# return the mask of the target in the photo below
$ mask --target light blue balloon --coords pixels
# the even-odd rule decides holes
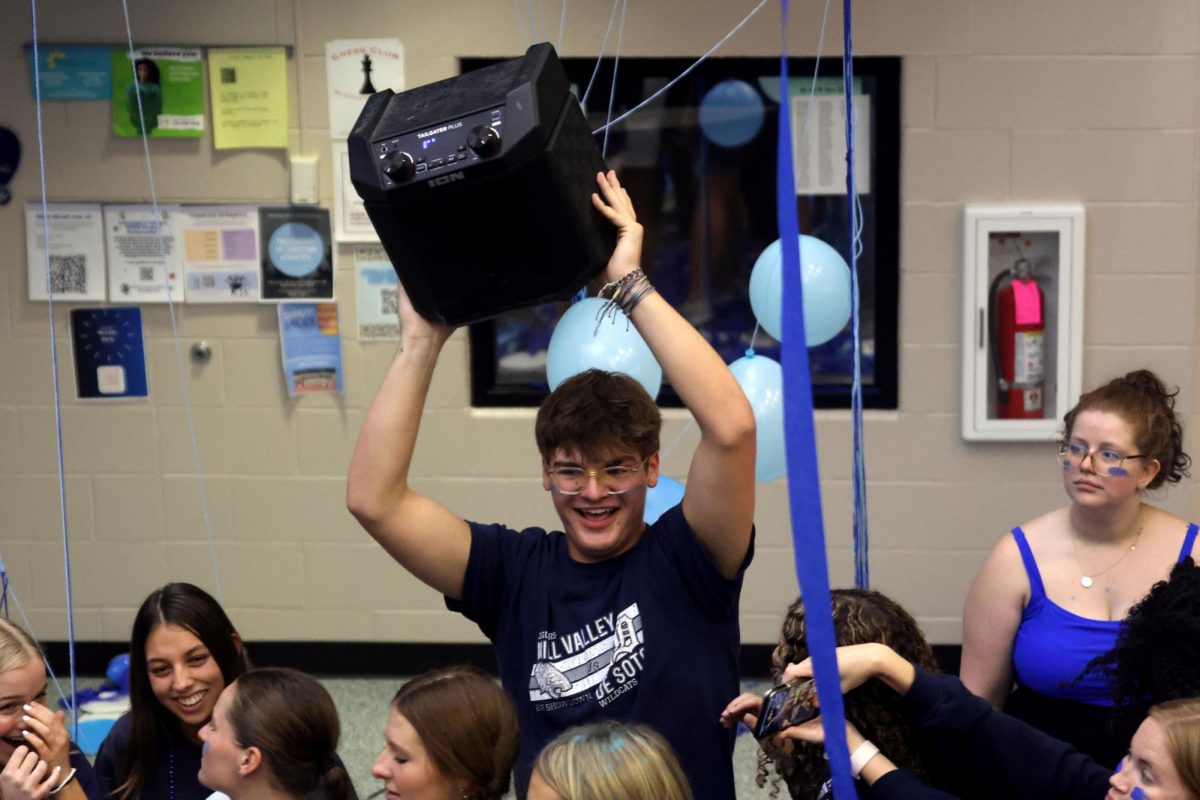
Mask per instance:
[[[757,449],[755,469],[756,482],[764,483],[783,477],[787,473],[786,450],[784,436],[783,380],[782,367],[777,361],[761,355],[751,354],[739,359],[728,366],[749,401],[755,418]]]
[[[754,138],[759,132],[762,126],[765,112],[761,96],[751,85],[743,81],[731,79],[717,84],[705,94],[699,105],[699,124],[704,135],[715,144],[728,148],[740,147]]]
[[[625,315],[617,310],[615,316],[610,313],[598,320],[598,315],[607,302],[598,298],[586,298],[569,307],[557,324],[549,342],[547,358],[547,380],[552,390],[568,378],[591,368],[626,374],[638,381],[652,397],[656,397],[662,382],[662,370],[644,340]]]
[[[849,320],[851,308],[851,278],[849,268],[840,254],[825,241],[802,234],[799,238],[806,341],[809,348],[827,342],[842,331]],[[782,261],[780,240],[776,240],[766,247],[756,261],[750,278],[749,291],[752,309],[763,330],[782,341]]]
[[[682,501],[686,489],[680,482],[668,477],[660,475],[656,486],[647,490],[643,519],[646,524],[653,524],[662,514]]]

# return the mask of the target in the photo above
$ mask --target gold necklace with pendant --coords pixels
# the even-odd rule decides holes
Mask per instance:
[[[1143,514],[1139,506],[1138,525],[1133,536],[1133,540],[1129,548],[1115,561],[1103,570],[1089,574],[1085,572],[1079,559],[1076,541],[1076,531],[1073,523],[1070,524],[1071,532],[1071,543],[1075,559],[1081,575],[1079,582],[1084,589],[1090,589],[1094,584],[1094,578],[1099,576],[1113,569],[1125,559],[1131,552],[1135,550],[1143,528]]]

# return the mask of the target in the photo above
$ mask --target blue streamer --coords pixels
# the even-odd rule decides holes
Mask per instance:
[[[806,639],[813,666],[822,713],[826,752],[830,763],[835,800],[851,800],[857,796],[849,766],[849,754],[845,736],[844,708],[836,659],[836,638],[833,624],[816,453],[810,369],[804,327],[798,227],[791,134],[787,44],[788,1],[782,0],[782,49],[780,62],[781,92],[777,164],[777,217],[782,246],[783,279],[782,356],[784,383],[784,421],[788,468],[788,484],[795,564],[805,605]]]
[[[851,301],[853,376],[851,391],[851,409],[853,440],[853,488],[855,584],[859,589],[869,589],[869,572],[867,508],[863,422],[860,317],[860,296],[857,261],[861,246],[859,218],[859,206],[855,177],[855,119],[853,103],[852,21],[851,0],[844,0],[843,5],[843,78],[846,115],[845,131],[847,146],[847,187],[851,289]]]

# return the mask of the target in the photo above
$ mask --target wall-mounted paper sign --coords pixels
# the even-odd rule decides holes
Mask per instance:
[[[35,85],[32,45],[25,45],[29,66],[31,92],[43,100],[109,100],[111,96],[112,76],[111,47],[107,45],[85,45],[41,44],[38,49],[38,64],[37,77],[39,85]]]
[[[334,209],[333,224],[335,240],[339,242],[355,242],[378,243],[379,238],[360,198],[351,180],[347,145],[344,140],[332,144],[334,180]]]
[[[343,392],[341,345],[337,303],[301,303],[280,303],[278,309],[283,367],[289,396],[319,392]]]
[[[173,138],[198,138],[203,135],[205,106],[203,57],[200,49],[159,47],[129,51],[121,47],[114,47],[111,52],[112,64],[112,85],[111,89],[113,132],[122,137],[141,137],[144,130],[149,136]]]
[[[261,277],[263,301],[333,299],[333,257],[328,209],[297,206],[283,207],[264,207],[259,209],[262,272]]]
[[[354,262],[356,277],[356,304],[358,337],[360,341],[396,341],[399,335],[398,300],[398,277],[382,246],[359,245],[354,247]]]
[[[258,208],[250,205],[220,206],[187,205],[179,211],[187,303],[237,303],[258,302],[260,298]]]
[[[48,282],[55,301],[105,301],[105,249],[102,210],[100,204],[49,204],[44,216],[41,204],[27,204],[26,209],[27,269],[30,301],[48,301]],[[49,255],[45,248],[48,235]]]
[[[70,320],[78,399],[123,399],[148,397],[148,391],[141,314],[139,307],[112,307],[108,308],[80,308],[71,310]]]
[[[330,140],[335,143],[345,141],[368,97],[378,91],[389,89],[397,93],[404,90],[404,66],[403,45],[396,39],[329,40],[326,44],[326,70],[330,124]]]
[[[208,52],[214,146],[216,150],[242,148],[288,148],[288,110],[286,53],[283,47],[266,48],[210,48]]]
[[[174,302],[184,302],[184,275],[179,243],[179,206],[160,204],[157,222],[152,205],[105,205],[103,209],[108,257],[108,295],[111,302],[167,303],[169,299]]]

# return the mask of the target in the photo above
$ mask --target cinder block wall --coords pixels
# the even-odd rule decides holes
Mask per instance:
[[[857,53],[904,56],[899,411],[866,414],[873,583],[914,610],[935,642],[957,643],[963,594],[989,548],[1008,527],[1063,502],[1052,452],[1047,446],[963,443],[958,433],[961,211],[971,201],[1082,201],[1087,210],[1085,385],[1145,364],[1181,386],[1180,408],[1197,429],[1197,172],[1200,6],[1190,0],[861,0],[855,4]],[[477,641],[480,635],[384,556],[343,510],[344,472],[362,416],[392,352],[390,345],[355,342],[351,255],[345,251],[336,283],[343,310],[346,395],[287,399],[281,378],[273,307],[178,307],[180,346],[205,338],[215,355],[204,367],[185,364],[227,607],[249,639]],[[175,578],[213,586],[171,324],[165,307],[144,307],[153,398],[146,403],[97,406],[65,400],[63,413],[77,628],[81,640],[124,640],[136,605],[150,588]],[[0,123],[17,131],[27,151],[10,204],[0,212],[0,551],[40,638],[61,639],[66,631],[46,305],[27,302],[22,205],[38,197],[34,108],[20,46],[32,40],[28,5],[13,2],[0,35]],[[328,38],[394,36],[404,41],[410,86],[455,74],[457,56],[517,54],[525,45],[512,2],[449,0],[433,6],[384,0],[133,1],[133,37],[141,44],[281,44],[293,46],[290,152],[319,154],[324,203],[332,205],[323,55]],[[539,485],[530,411],[470,409],[465,335],[451,340],[436,375],[414,468],[414,483],[467,517],[521,524],[553,524],[553,512]],[[140,141],[113,138],[108,103],[46,103],[42,108],[50,200],[147,202],[149,189]],[[207,139],[151,142],[159,200],[281,202],[288,196],[287,160],[283,151],[215,152]],[[660,0],[630,5],[623,42],[624,54],[690,56],[705,51],[751,8],[752,2]],[[773,642],[784,606],[795,596],[785,486],[760,486],[758,553],[743,596],[744,639]],[[850,432],[845,412],[820,412],[817,427],[834,586],[850,583]],[[41,42],[124,42],[120,5],[74,0],[40,5]],[[595,55],[607,24],[610,3],[568,3],[564,55]],[[773,3],[726,46],[730,56],[777,53],[778,9]],[[813,54],[822,4],[793,4],[790,46],[794,54]],[[1189,481],[1159,498],[1173,512],[1194,518],[1200,511],[1200,491]],[[62,385],[73,390],[64,307],[56,314]],[[666,460],[666,474],[682,477],[696,435],[692,431]],[[840,5],[834,3],[825,55],[840,53]],[[668,412],[666,442],[687,423],[683,412]],[[561,5],[544,4],[554,34]]]

